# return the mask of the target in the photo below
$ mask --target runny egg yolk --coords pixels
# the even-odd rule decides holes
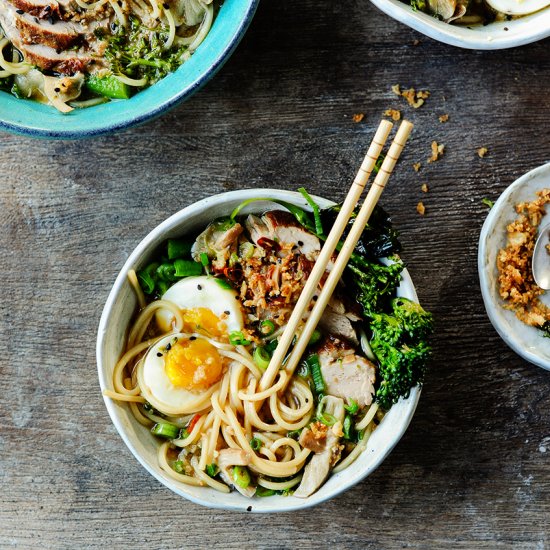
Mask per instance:
[[[172,346],[165,356],[165,373],[174,386],[189,390],[206,390],[221,379],[223,372],[223,360],[215,347],[207,341],[199,338],[195,340],[181,340]]]
[[[199,308],[185,309],[182,311],[184,324],[182,329],[186,332],[198,332],[217,339],[224,337],[227,337],[227,328],[225,323],[208,308],[198,307]]]

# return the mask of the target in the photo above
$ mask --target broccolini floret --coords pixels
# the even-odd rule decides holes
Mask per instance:
[[[426,312],[420,305],[405,298],[396,298],[391,302],[392,314],[373,314],[371,325],[372,334],[370,345],[380,364],[379,376],[380,382],[376,394],[376,399],[382,408],[387,410],[402,397],[408,397],[411,389],[423,381],[427,363],[432,349],[426,341],[433,329],[433,320],[432,315]]]

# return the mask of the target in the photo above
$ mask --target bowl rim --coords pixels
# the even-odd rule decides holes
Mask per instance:
[[[378,468],[405,434],[417,408],[421,392],[421,386],[413,387],[408,398],[399,402],[407,404],[406,414],[400,430],[392,436],[391,441],[383,450],[373,465],[367,468],[355,477],[343,482],[330,493],[319,498],[316,493],[305,499],[290,497],[285,498],[285,507],[268,504],[271,499],[262,499],[264,505],[260,507],[248,507],[237,502],[233,504],[226,504],[222,502],[211,502],[183,491],[170,478],[164,477],[146,463],[126,433],[126,430],[118,418],[115,402],[104,395],[106,370],[103,359],[104,342],[115,302],[126,281],[127,273],[142,257],[145,250],[162,235],[183,224],[188,217],[204,211],[213,206],[234,200],[242,201],[255,196],[285,200],[309,208],[300,193],[284,190],[260,188],[248,188],[218,194],[204,198],[183,208],[159,224],[144,237],[131,253],[118,274],[103,309],[99,324],[96,345],[96,359],[100,390],[109,415],[118,433],[132,454],[148,473],[173,492],[192,502],[209,508],[260,513],[287,512],[315,506],[335,497],[362,481]],[[406,267],[403,271],[403,281],[410,286],[410,295],[417,300],[416,290]],[[311,196],[322,206],[334,204],[334,202],[316,195]]]
[[[493,35],[490,31],[491,27],[514,27],[514,21],[509,21],[491,24],[483,28],[483,31],[474,31],[469,28],[452,25],[443,22],[428,14],[414,10],[400,0],[370,0],[376,7],[391,17],[421,33],[435,40],[460,48],[476,50],[496,50],[517,47],[541,40],[550,36],[550,22],[546,27],[536,31],[517,33],[510,31],[505,31],[500,35]],[[521,21],[527,18],[537,17],[550,11],[550,6],[539,11],[516,20]]]
[[[139,126],[164,114],[197,92],[216,75],[231,56],[244,36],[253,19],[260,0],[242,0],[245,4],[243,16],[233,30],[224,47],[217,52],[212,63],[184,86],[174,93],[167,92],[162,100],[153,107],[140,109],[137,115],[133,114],[132,108],[128,108],[123,120],[114,123],[109,121],[107,115],[88,124],[88,129],[71,128],[67,129],[63,127],[63,115],[60,114],[59,125],[55,128],[47,128],[31,127],[25,124],[0,119],[0,130],[19,135],[36,138],[51,139],[84,139],[96,137]],[[164,78],[169,78],[177,73],[186,64],[184,64]],[[132,99],[128,100],[119,100],[116,104],[123,104]],[[154,88],[158,83],[147,89]]]
[[[489,279],[489,271],[494,269],[494,266],[488,266],[486,260],[488,241],[492,231],[498,223],[502,212],[509,208],[508,198],[512,196],[516,190],[532,180],[541,177],[550,178],[550,162],[529,171],[518,178],[503,191],[491,209],[484,222],[479,236],[478,253],[478,274],[482,296],[486,312],[494,328],[505,343],[517,354],[529,362],[546,370],[550,370],[550,360],[545,359],[526,348],[516,334],[510,332],[505,325],[501,317],[496,312],[503,308],[494,298],[491,290],[491,283]]]

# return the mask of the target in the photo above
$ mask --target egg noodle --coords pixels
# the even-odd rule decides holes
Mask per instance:
[[[130,271],[128,277],[138,299],[140,311],[129,332],[125,352],[114,367],[113,378],[114,391],[105,390],[104,395],[116,400],[129,402],[132,412],[139,423],[149,428],[158,422],[169,422],[183,429],[193,418],[200,415],[184,439],[175,439],[162,443],[158,450],[159,465],[169,477],[184,483],[197,486],[209,486],[219,491],[228,493],[231,488],[206,473],[207,466],[215,461],[220,449],[226,448],[242,450],[250,456],[249,469],[257,475],[256,484],[266,489],[281,491],[295,488],[302,479],[302,470],[311,452],[287,434],[305,427],[315,417],[314,397],[308,383],[298,376],[290,377],[283,368],[273,384],[264,391],[257,391],[262,373],[245,346],[221,342],[198,332],[185,334],[182,310],[170,301],[159,299],[147,305],[134,271]],[[161,340],[172,334],[185,339],[202,339],[208,341],[226,361],[227,369],[219,381],[203,393],[192,414],[171,416],[165,409],[161,418],[145,404],[155,405],[154,398],[149,394],[143,380],[143,360],[145,353]],[[366,447],[369,436],[374,427],[378,406],[373,403],[354,427],[363,434],[357,445],[332,470],[336,472],[348,467]],[[158,310],[168,310],[173,316],[172,330],[152,338],[146,338],[152,320]],[[195,447],[190,460],[192,472],[178,473],[171,465],[174,448],[185,449]],[[254,438],[262,443],[260,449],[253,449],[250,442]],[[271,478],[285,478],[276,482]]]

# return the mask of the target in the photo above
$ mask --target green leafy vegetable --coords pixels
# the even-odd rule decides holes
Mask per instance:
[[[492,208],[494,205],[494,201],[491,200],[487,198],[484,198],[480,201],[489,208]]]
[[[276,494],[276,490],[268,489],[264,487],[260,486],[259,485],[256,489],[255,496],[260,497],[267,497],[272,496]]]
[[[344,406],[345,410],[349,412],[350,415],[356,415],[359,410],[359,406],[357,402],[353,399],[349,399],[350,404]]]
[[[305,189],[302,187],[297,190],[302,194],[308,204],[313,210],[315,226],[315,231],[317,235],[323,235],[324,233],[320,213],[320,209],[318,205],[314,202],[312,198]]]
[[[415,11],[421,11],[426,12],[427,10],[427,5],[426,0],[410,0],[410,4],[414,12]]]

